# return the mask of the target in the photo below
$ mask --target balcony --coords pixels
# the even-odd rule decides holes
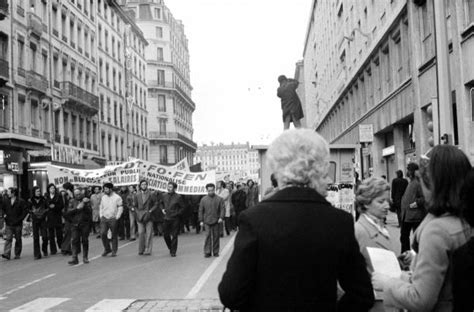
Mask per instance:
[[[26,127],[24,126],[19,126],[18,129],[19,129],[19,133],[25,135],[26,135]]]
[[[98,113],[99,109],[99,102],[98,97],[91,93],[70,82],[62,82],[62,95],[64,100],[66,100],[65,106],[76,111],[92,116]]]
[[[47,79],[43,76],[31,70],[27,72],[27,85],[29,88],[37,91],[44,94],[47,92],[48,84],[48,83]]]
[[[69,145],[69,141],[70,143],[69,137],[65,136],[64,137],[64,144]]]
[[[39,39],[41,37],[43,30],[43,25],[40,17],[36,15],[36,14],[32,12],[28,12],[28,31]]]
[[[4,85],[8,80],[9,82],[9,63],[7,60],[1,59],[0,60],[0,85]]]
[[[48,140],[46,141],[50,141],[51,137],[50,133],[46,131],[43,131],[43,139]]]
[[[39,130],[37,129],[32,128],[31,131],[31,135],[36,138],[39,138]]]
[[[0,0],[0,20],[3,20],[8,15],[9,9],[8,1],[6,0]]]
[[[174,141],[180,141],[184,144],[185,144],[195,150],[197,149],[197,144],[190,139],[181,134],[174,132],[169,132],[164,134],[156,131],[150,131],[149,134],[149,140],[153,140]]]
[[[25,69],[18,67],[17,70],[18,75],[22,77],[26,77],[26,73]]]

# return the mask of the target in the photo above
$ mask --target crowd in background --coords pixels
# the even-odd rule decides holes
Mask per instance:
[[[176,187],[175,183],[169,183],[167,192],[159,192],[148,189],[148,183],[144,180],[137,185],[114,187],[110,182],[101,186],[81,187],[66,183],[59,189],[53,184],[48,185],[46,194],[42,194],[39,187],[33,187],[30,198],[24,200],[16,188],[9,188],[1,192],[0,205],[0,228],[5,241],[2,257],[7,260],[21,258],[23,237],[25,226],[31,226],[31,234],[33,238],[33,252],[35,261],[58,253],[72,257],[70,264],[78,264],[78,255],[82,252],[84,263],[88,263],[89,235],[101,239],[104,246],[103,256],[117,256],[117,241],[127,240],[132,241],[139,239],[139,255],[152,255],[152,236],[163,236],[172,256],[176,256],[177,248],[177,235],[193,231],[198,234],[203,230],[199,218],[199,206],[204,195],[180,195],[175,193]],[[223,221],[219,226],[219,235],[223,238],[224,232],[228,235],[238,227],[238,215],[247,208],[255,206],[258,202],[258,186],[250,179],[247,183],[218,181],[215,193],[223,200],[225,209]],[[13,240],[14,246],[12,254]]]

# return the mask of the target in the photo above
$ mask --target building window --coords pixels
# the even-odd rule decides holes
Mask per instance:
[[[159,134],[162,135],[166,135],[167,130],[166,128],[167,120],[165,119],[160,118],[159,121]]]
[[[166,108],[165,97],[164,95],[158,95],[158,108],[159,112],[166,112]]]
[[[474,0],[466,0],[466,11],[465,9],[466,14],[466,18],[467,24],[466,26],[471,24],[474,23]]]
[[[169,163],[168,162],[168,160],[167,153],[168,155],[167,146],[165,145],[160,145],[159,149],[160,157],[160,163],[165,164]]]
[[[155,28],[156,30],[156,38],[163,38],[163,28],[161,27],[157,27]]]
[[[159,61],[163,61],[163,49],[162,47],[158,47],[157,50],[157,60]]]
[[[24,42],[20,41],[18,41],[18,67],[23,69],[25,68],[24,63]]]
[[[38,112],[39,110],[38,105],[38,101],[32,99],[31,102],[31,120],[32,128],[34,129],[38,129],[38,123],[39,117]]]
[[[165,71],[163,70],[157,70],[157,84],[161,86],[164,86],[165,84]]]
[[[161,19],[161,9],[159,8],[155,8],[154,10],[155,14],[155,18],[157,19]]]

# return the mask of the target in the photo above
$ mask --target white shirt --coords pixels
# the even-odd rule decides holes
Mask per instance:
[[[123,206],[122,199],[119,195],[114,192],[109,195],[105,195],[101,198],[99,214],[101,218],[104,217],[108,219],[115,218],[115,219],[119,219],[123,211]]]

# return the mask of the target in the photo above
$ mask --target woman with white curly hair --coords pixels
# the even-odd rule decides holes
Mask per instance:
[[[328,181],[327,177],[329,152],[328,144],[320,135],[310,130],[296,129],[286,131],[273,142],[267,152],[269,165],[278,180],[279,190],[276,194],[241,213],[239,220],[239,231],[234,242],[234,249],[219,287],[220,299],[226,307],[243,311],[366,311],[373,305],[374,297],[369,275],[354,234],[353,217],[342,210],[335,209],[325,198]],[[337,285],[338,281],[345,293],[337,303]]]

